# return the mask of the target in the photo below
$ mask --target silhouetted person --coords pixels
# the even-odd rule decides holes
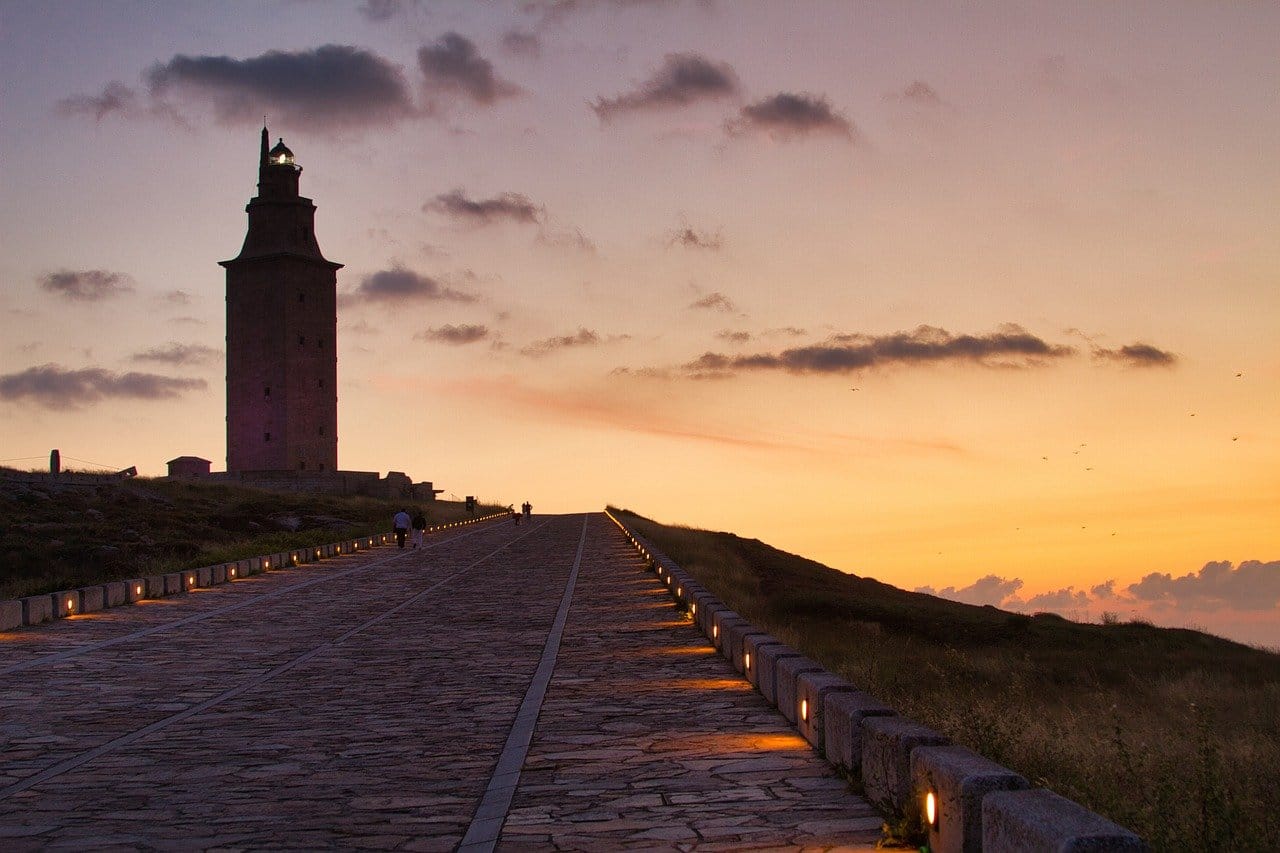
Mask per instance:
[[[413,548],[417,549],[423,544],[423,540],[427,526],[427,521],[421,509],[417,509],[412,521],[413,535]]]
[[[402,550],[405,546],[405,539],[411,524],[411,519],[408,513],[403,509],[396,513],[393,519],[393,527],[397,542],[398,547]]]

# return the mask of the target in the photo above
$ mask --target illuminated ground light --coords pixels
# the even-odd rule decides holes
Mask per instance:
[[[938,819],[937,800],[935,792],[929,791],[926,796],[925,803],[925,814],[929,827],[936,828],[938,824]]]
[[[676,595],[678,596],[682,596],[682,587],[678,586],[676,590]]]
[[[300,563],[299,562],[297,555],[293,555],[291,559],[292,561],[292,565],[296,566]]]
[[[696,616],[697,611],[697,607],[696,603],[691,603],[690,607],[692,616]]]
[[[234,579],[236,577],[237,571],[235,568],[230,568],[229,571],[229,577]]]
[[[186,579],[188,587],[194,587],[196,582],[196,577],[193,575],[188,575]]]
[[[717,625],[713,625],[713,629],[712,634],[713,639],[718,639],[719,632],[718,623]]]
[[[269,560],[263,560],[262,566],[265,571],[271,568],[271,564]]]
[[[808,720],[808,704],[807,699],[801,699],[800,704],[800,719],[806,723]]]
[[[744,662],[744,669],[749,671],[751,666],[751,654],[748,650],[748,652],[744,652],[743,658]]]
[[[138,584],[135,588],[135,594],[139,596],[143,595],[143,586]]]
[[[316,549],[315,554],[315,559],[319,559],[321,555],[321,553],[320,549]]]
[[[66,609],[68,613],[74,612],[74,601],[69,597],[66,601]]]

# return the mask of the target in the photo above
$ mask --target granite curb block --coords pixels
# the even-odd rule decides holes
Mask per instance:
[[[797,687],[797,679],[801,674],[826,673],[822,666],[809,658],[801,656],[782,658],[777,661],[775,672],[775,691],[777,708],[790,723],[797,726],[801,712]],[[809,710],[806,706],[805,711],[807,715]]]
[[[1045,789],[993,792],[982,800],[983,849],[988,851],[1041,850],[1065,853],[1091,853],[1095,851],[1149,853],[1150,848],[1139,836],[1072,801]]]
[[[727,640],[728,629],[734,625],[745,624],[746,620],[731,609],[716,610],[712,615],[711,624],[711,633],[710,638],[714,647],[728,660],[729,652]]]
[[[23,608],[21,600],[0,601],[0,631],[4,631],[23,626]]]
[[[1031,786],[1025,778],[966,748],[958,746],[917,747],[911,754],[911,774],[915,797],[923,803],[930,794],[934,796],[935,813],[933,822],[928,825],[930,853],[979,853],[983,848],[982,804],[985,796],[994,791],[1026,790]]]
[[[238,561],[176,572],[93,585],[75,590],[66,590],[19,599],[0,600],[0,631],[33,626],[58,618],[134,603],[144,599],[160,598],[183,593],[191,589],[210,587],[267,571],[319,560],[324,556],[351,553],[389,543],[388,535],[377,535],[347,541],[253,557]],[[448,525],[433,527],[432,531],[484,522],[502,516],[495,514]],[[66,605],[68,600],[73,604],[69,611]]]
[[[833,765],[853,775],[860,775],[862,758],[862,722],[864,718],[876,716],[898,716],[895,710],[869,694],[861,691],[828,694],[824,702],[823,710],[826,757]]]
[[[862,722],[862,780],[866,796],[875,805],[895,813],[919,814],[922,809],[913,797],[911,770],[911,753],[918,747],[951,745],[950,739],[928,727],[909,719],[896,716],[865,717]]]
[[[727,627],[726,638],[727,657],[738,673],[744,674],[744,663],[743,659],[744,643],[748,637],[764,637],[769,636],[748,622],[744,621]]]
[[[105,607],[104,598],[104,591],[101,585],[87,587],[81,588],[75,591],[79,596],[79,605],[78,612],[85,613],[101,611]]]
[[[894,709],[742,619],[688,576],[673,562],[606,510],[606,514],[658,573],[665,587],[669,576],[689,585],[685,592],[696,627],[727,656],[735,668],[769,700],[834,767],[860,779],[867,799],[890,815],[905,816],[923,826],[926,795],[933,792],[937,806],[937,825],[928,827],[931,849],[938,853],[957,851],[1057,851],[1061,853],[1124,853],[1151,850],[1140,837],[1072,801],[1043,789],[1027,789],[1027,779],[963,747],[953,746],[945,736],[917,722],[898,716]],[[809,719],[797,720],[802,699]],[[714,627],[720,626],[720,637],[713,636]]]
[[[107,583],[102,585],[105,604],[106,607],[112,607],[121,606],[129,602],[128,585],[128,581],[116,581]]]
[[[144,578],[133,578],[123,582],[126,589],[126,603],[132,603],[144,599],[146,595],[146,584]]]
[[[778,665],[781,660],[796,657],[804,657],[799,652],[783,644],[761,646],[757,650],[757,659],[755,663],[757,668],[757,681],[755,685],[767,701],[776,707],[778,703],[777,688],[777,673]]]
[[[52,606],[51,599],[46,595],[24,598],[20,600],[23,617],[23,624],[28,626],[35,625],[52,619]]]
[[[825,701],[828,696],[844,692],[853,692],[856,688],[846,680],[823,670],[798,674],[796,681],[796,699],[801,711],[796,722],[796,726],[809,743],[825,757],[826,753],[825,728]]]
[[[79,590],[55,592],[49,595],[51,611],[54,619],[75,615],[80,613]]]
[[[743,644],[743,672],[749,683],[758,690],[760,689],[760,664],[761,652],[768,647],[779,646],[786,647],[780,641],[768,634],[745,636]]]

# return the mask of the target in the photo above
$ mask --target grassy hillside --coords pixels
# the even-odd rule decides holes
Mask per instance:
[[[0,476],[0,600],[137,576],[178,570],[390,530],[392,515],[407,502],[371,498],[279,493],[232,485],[140,479],[88,485],[24,483]],[[468,517],[461,502],[418,502],[432,525]],[[496,511],[494,506],[482,506],[478,514]]]
[[[847,574],[737,535],[665,526],[624,510],[625,518],[741,615],[898,709],[1018,772],[1139,832],[1159,850],[1274,850],[1280,827],[1280,656],[1193,631],[1156,628],[1145,623],[1077,624],[1051,614],[1030,616],[956,603]]]

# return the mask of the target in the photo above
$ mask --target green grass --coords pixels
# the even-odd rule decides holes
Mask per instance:
[[[422,507],[431,525],[469,518],[463,503],[396,500],[273,492],[234,485],[140,479],[88,485],[22,483],[0,476],[0,600],[132,577],[174,571],[390,531],[392,514],[406,504]],[[476,516],[500,510],[498,506],[483,503]]]
[[[1024,615],[952,602],[847,574],[737,535],[662,525],[623,509],[621,516],[741,615],[911,717],[977,751],[1143,835],[1157,851],[1274,850],[1280,826],[1280,656],[1191,630],[1158,628],[1144,623],[1077,624],[1052,614]]]

